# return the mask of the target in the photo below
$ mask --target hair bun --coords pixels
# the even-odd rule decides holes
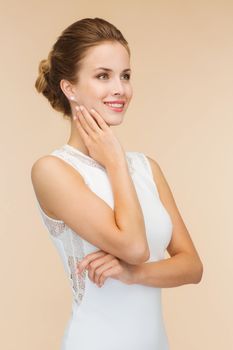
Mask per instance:
[[[96,17],[94,18],[84,18],[73,23],[65,29],[63,31],[52,47],[47,59],[41,60],[38,67],[39,72],[35,84],[35,88],[46,97],[54,110],[62,112],[64,117],[73,118],[71,104],[60,84],[62,79],[68,80],[71,84],[77,84],[79,81],[79,74],[82,67],[83,60],[88,54],[89,48],[94,47],[106,41],[111,42],[118,42],[124,46],[130,57],[130,51],[126,40],[118,29],[111,23],[101,18]]]
[[[47,59],[45,59],[41,61],[39,65],[39,73],[47,74],[49,72],[50,68],[49,60]]]
[[[48,76],[50,69],[50,64],[48,59],[42,59],[39,65],[38,72],[39,74],[37,79],[35,83],[35,86],[37,90],[40,94],[41,91],[42,93],[46,90],[48,83]]]

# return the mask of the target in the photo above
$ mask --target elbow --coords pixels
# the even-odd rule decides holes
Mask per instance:
[[[203,273],[203,265],[201,261],[199,261],[196,268],[195,267],[195,272],[194,279],[193,283],[196,284],[200,283],[202,279]]]
[[[197,254],[194,255],[189,253],[187,255],[185,252],[185,257],[186,261],[185,266],[186,264],[185,273],[185,283],[190,284],[197,284],[201,282],[203,274],[203,266],[202,262]]]
[[[150,257],[150,252],[148,247],[144,249],[143,250],[138,248],[139,249],[131,250],[132,253],[128,257],[128,261],[127,261],[129,264],[136,265],[145,263]]]

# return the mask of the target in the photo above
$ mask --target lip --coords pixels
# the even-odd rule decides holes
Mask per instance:
[[[116,101],[110,101],[112,102],[108,101],[107,101],[103,103],[110,109],[116,112],[122,112],[124,108],[125,102],[126,101],[122,101],[118,100]],[[117,107],[119,108],[115,107],[115,108],[108,105],[108,103],[116,103],[123,104],[123,107],[121,108]]]
[[[125,104],[125,101],[123,100],[115,100],[113,101],[104,101],[104,103],[114,103]]]

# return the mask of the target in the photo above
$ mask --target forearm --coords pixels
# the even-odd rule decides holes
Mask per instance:
[[[202,275],[202,264],[197,258],[186,253],[180,253],[169,258],[154,262],[140,264],[132,267],[132,284],[140,284],[154,287],[163,288],[175,287],[186,284],[192,284],[199,283],[201,279]]]
[[[111,183],[114,200],[114,210],[115,220],[118,227],[122,232],[126,235],[129,247],[138,247],[134,249],[137,249],[147,251],[149,252],[148,242],[147,242],[145,225],[142,211],[137,195],[134,185],[133,181],[130,175],[126,159],[123,159],[110,165],[107,168],[108,175]]]

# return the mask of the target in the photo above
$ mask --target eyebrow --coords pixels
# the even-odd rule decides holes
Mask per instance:
[[[108,68],[103,67],[99,67],[94,70],[97,70],[102,69],[103,70],[111,72],[112,70]],[[129,68],[125,69],[121,72],[131,71],[131,69]]]

